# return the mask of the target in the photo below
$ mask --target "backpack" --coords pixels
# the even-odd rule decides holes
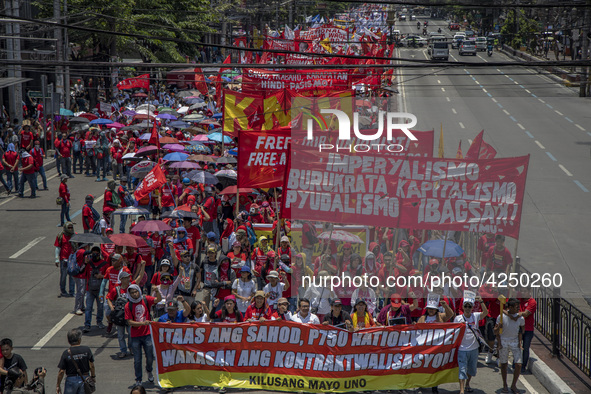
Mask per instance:
[[[105,260],[104,262],[100,264],[97,266],[93,266],[88,281],[88,291],[95,293],[99,292],[103,279],[95,278],[95,274],[99,273],[101,268],[108,263]]]
[[[128,324],[125,318],[125,308],[129,300],[125,297],[121,296],[120,286],[116,286],[117,297],[113,305],[114,308],[110,315],[111,316],[111,320],[115,325],[122,326],[127,326]]]
[[[256,233],[255,232],[253,228],[252,230],[252,227],[247,225],[246,227],[247,229],[247,233],[249,241],[252,247],[257,241]]]
[[[67,270],[68,275],[75,276],[79,275],[80,273],[84,271],[85,267],[85,265],[81,267],[81,266],[78,265],[77,260],[76,252],[72,252],[74,253],[71,253],[68,259]]]

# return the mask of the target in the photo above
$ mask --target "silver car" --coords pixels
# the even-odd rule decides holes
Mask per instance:
[[[476,45],[474,41],[470,40],[465,40],[467,41],[463,41],[459,48],[459,55],[472,54],[470,55],[476,56]]]

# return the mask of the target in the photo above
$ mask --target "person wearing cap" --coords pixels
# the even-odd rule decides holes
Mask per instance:
[[[162,273],[160,279],[160,283],[157,287],[152,287],[151,291],[152,297],[159,293],[162,297],[162,299],[155,307],[155,315],[159,317],[166,313],[166,304],[174,299],[174,294],[179,284],[181,279],[180,275],[173,279],[172,275],[169,273]]]
[[[68,176],[63,174],[60,179],[61,179],[60,185],[58,190],[59,196],[62,200],[60,216],[60,223],[57,227],[63,227],[65,221],[71,222],[70,216],[69,211],[70,213],[70,194],[69,190],[67,186]]]
[[[454,322],[467,324],[462,341],[458,350],[459,380],[461,394],[473,391],[470,385],[471,377],[476,376],[480,342],[477,336],[478,322],[486,317],[488,310],[479,295],[474,300],[470,299],[464,299],[463,306],[463,313],[455,317]],[[473,312],[474,301],[480,302],[482,307],[482,312]]]
[[[263,291],[265,292],[265,296],[269,305],[273,309],[277,309],[277,300],[282,297],[283,292],[290,288],[290,283],[286,279],[284,275],[281,276],[281,282],[278,271],[272,270],[267,274],[266,278],[269,282],[264,286]]]
[[[344,328],[349,329],[352,323],[351,317],[348,312],[343,311],[343,305],[340,299],[336,298],[331,301],[331,311],[324,316],[322,324],[325,325],[330,325],[336,327]]]
[[[182,278],[177,289],[177,293],[183,296],[188,302],[192,302],[195,298],[198,291],[201,285],[201,271],[198,265],[194,261],[189,251],[180,251],[180,262],[175,253],[171,255],[174,264],[178,270],[178,275]]]
[[[413,300],[413,304],[410,305],[404,304],[403,305],[401,296],[397,293],[393,294],[390,298],[390,305],[381,309],[377,319],[378,323],[384,326],[388,326],[393,325],[393,319],[399,318],[403,318],[406,320],[406,324],[412,324],[411,311],[418,307],[418,300],[412,291],[409,295]]]
[[[213,309],[210,311],[209,318],[216,322],[231,323],[237,323],[245,321],[242,314],[237,308],[236,299],[234,295],[228,295],[223,299],[223,303],[220,309],[218,310]],[[220,299],[216,299],[214,303],[214,307],[217,307],[220,303]]]
[[[187,322],[187,318],[191,311],[190,306],[182,295],[178,295],[175,300],[168,301],[166,304],[166,313],[159,317],[158,322],[164,322],[183,323]],[[183,311],[179,310],[179,303],[183,304]]]
[[[310,301],[306,298],[300,298],[298,302],[298,312],[291,315],[291,321],[306,324],[320,324],[320,320],[319,320],[318,316],[311,312],[310,305]]]
[[[290,304],[287,298],[278,298],[277,306],[277,310],[273,311],[271,315],[270,320],[285,321],[291,321],[292,314],[289,310]]]
[[[255,292],[252,298],[253,302],[249,304],[244,315],[245,321],[261,321],[270,320],[273,313],[274,309],[270,307],[266,299],[264,291],[260,290]]]
[[[98,220],[100,220],[100,214],[93,207],[94,200],[94,196],[89,194],[85,198],[85,203],[82,209],[82,218],[84,233],[88,233],[93,231],[95,225]]]
[[[253,281],[251,273],[251,269],[249,265],[243,265],[240,269],[240,273],[238,278],[233,282],[232,287],[232,294],[234,294],[237,300],[238,310],[243,314],[247,312],[247,309],[251,303],[257,289],[257,284]],[[245,319],[249,319],[246,316]]]

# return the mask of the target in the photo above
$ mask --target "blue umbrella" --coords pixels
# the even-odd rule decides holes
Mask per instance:
[[[109,119],[99,118],[98,118],[91,121],[90,120],[90,125],[94,125],[96,124],[100,125],[104,125],[113,123],[113,121]]]
[[[60,115],[63,116],[73,116],[74,114],[71,110],[63,108],[60,108]]]
[[[169,124],[170,128],[171,127],[182,129],[189,127],[191,124],[187,122],[179,121],[174,121]]]
[[[462,248],[454,242],[449,240],[445,241],[443,240],[430,240],[423,244],[418,250],[425,255],[439,258],[446,257],[455,257],[460,256],[465,252]],[[445,244],[445,256],[443,256],[444,242]]]
[[[212,118],[217,119],[221,119],[223,117],[223,113],[216,113],[212,115]]]
[[[170,153],[164,156],[163,159],[169,161],[185,161],[189,156],[189,155],[184,153],[178,152],[172,152],[174,153]]]
[[[165,114],[160,114],[156,116],[157,118],[162,119],[166,119],[177,120],[177,117],[171,114],[163,113]]]
[[[208,139],[213,141],[220,142],[222,141],[222,134],[217,132],[209,135],[208,134]],[[228,136],[223,136],[224,142],[225,143],[230,143],[232,142],[232,138]]]

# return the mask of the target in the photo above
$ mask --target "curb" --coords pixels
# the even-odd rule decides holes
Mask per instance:
[[[538,381],[552,394],[576,394],[552,369],[533,352],[530,347],[529,371],[530,370]]]

